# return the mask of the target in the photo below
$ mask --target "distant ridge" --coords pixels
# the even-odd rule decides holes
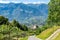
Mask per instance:
[[[36,24],[39,25],[43,25],[44,24],[46,19],[47,19],[48,13],[48,5],[46,4],[29,4],[17,3],[11,3],[7,4],[3,3],[0,3],[0,15],[2,15],[6,17],[11,21],[11,20],[15,19],[21,23],[21,24],[32,25]]]

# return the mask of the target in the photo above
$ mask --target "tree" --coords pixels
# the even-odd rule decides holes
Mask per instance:
[[[28,27],[25,25],[22,26],[24,31],[28,31]]]
[[[50,0],[49,5],[49,10],[48,21],[47,21],[49,25],[60,25],[60,0]]]
[[[12,25],[19,28],[24,31],[27,31],[28,30],[27,26],[20,24],[18,21],[14,20],[13,19]]]
[[[5,24],[9,23],[8,22],[8,19],[2,16],[0,16],[0,25]]]

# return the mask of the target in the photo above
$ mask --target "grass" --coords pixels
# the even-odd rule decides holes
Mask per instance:
[[[52,27],[44,31],[38,35],[36,36],[39,38],[43,39],[44,40],[49,37],[52,33],[55,33],[53,32],[60,28],[60,26],[55,26],[53,27]]]
[[[25,38],[20,38],[20,40],[28,40],[28,37],[23,37]]]
[[[60,34],[54,39],[55,40],[60,40]]]

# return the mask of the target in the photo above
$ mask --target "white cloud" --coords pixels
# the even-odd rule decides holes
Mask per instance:
[[[19,0],[0,0],[1,1],[21,1]]]
[[[41,1],[36,2],[32,2],[24,1],[26,2],[22,1],[22,2],[19,0],[0,0],[0,3],[11,3],[9,2],[18,3],[22,3],[27,4],[31,3],[36,4],[45,3],[47,3],[43,1],[39,2]]]
[[[10,3],[11,2],[16,3],[20,3],[20,1],[16,0],[11,1],[13,0],[0,0],[0,3]]]
[[[9,3],[9,1],[0,1],[0,3]]]
[[[46,2],[33,2],[33,4],[37,4],[44,3]]]
[[[21,2],[25,4],[31,4],[29,3],[36,4],[45,3],[47,2]]]

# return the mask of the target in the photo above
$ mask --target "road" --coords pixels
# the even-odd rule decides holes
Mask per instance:
[[[35,37],[35,36],[31,36],[27,39],[30,40],[42,40],[40,39]]]

